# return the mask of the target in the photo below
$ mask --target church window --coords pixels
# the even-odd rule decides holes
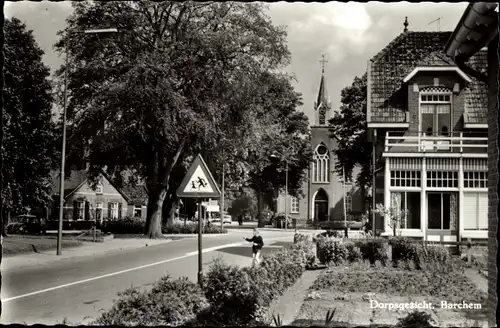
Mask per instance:
[[[312,168],[312,182],[329,182],[330,180],[329,172],[330,162],[329,152],[327,147],[323,144],[321,144],[315,149]]]
[[[296,197],[292,197],[291,200],[291,213],[299,213],[299,199]]]

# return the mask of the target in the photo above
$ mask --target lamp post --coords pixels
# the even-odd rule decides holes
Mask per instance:
[[[283,156],[284,157],[285,165],[285,231],[287,231],[288,217],[288,169],[289,171],[288,167],[289,165],[287,156],[285,156],[281,153],[277,153]],[[279,158],[276,154],[272,154],[271,157],[275,158]]]
[[[65,181],[64,173],[65,169],[66,143],[66,132],[67,110],[67,97],[68,75],[68,55],[70,38],[71,34],[76,33],[90,34],[107,33],[116,33],[119,31],[115,28],[109,28],[107,29],[96,29],[80,31],[73,31],[68,33],[66,42],[65,43],[65,62],[64,85],[63,117],[62,145],[61,156],[60,190],[59,192],[60,196],[59,215],[58,229],[57,244],[57,255],[61,255],[62,235],[63,224],[64,208],[64,179]]]

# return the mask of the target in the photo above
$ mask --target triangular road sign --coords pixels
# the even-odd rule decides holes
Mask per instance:
[[[220,190],[202,157],[198,155],[193,162],[177,191],[178,197],[195,198],[216,198],[220,197]]]

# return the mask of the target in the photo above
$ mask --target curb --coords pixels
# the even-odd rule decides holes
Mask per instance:
[[[6,268],[2,266],[2,271],[8,271],[16,269],[27,268],[35,266],[45,265],[49,265],[54,262],[69,260],[91,256],[107,254],[116,252],[120,252],[124,250],[137,249],[144,247],[149,247],[150,245],[146,243],[138,245],[126,245],[119,248],[110,249],[106,250],[99,250],[86,252],[66,257],[55,257],[48,261],[44,261],[40,263],[36,260],[32,261],[37,263],[33,263],[23,264]],[[172,239],[166,239],[163,243],[159,243],[151,246],[155,246],[161,244],[165,244],[169,243],[173,241]],[[71,247],[66,250],[74,249],[78,250],[80,247]],[[30,254],[47,255],[43,253],[30,253]],[[20,256],[13,256],[10,258],[17,257],[22,257]],[[22,254],[26,256],[26,253]]]

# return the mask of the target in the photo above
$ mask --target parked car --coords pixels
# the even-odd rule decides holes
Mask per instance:
[[[223,217],[223,224],[232,224],[232,219],[231,215],[228,214],[224,214]],[[220,215],[215,214],[217,215],[212,214],[212,219],[210,219],[210,223],[213,223],[220,222]]]
[[[9,223],[6,227],[6,232],[12,234],[46,234],[46,227],[44,223],[41,219],[34,215],[30,215],[26,214],[27,215],[20,215],[13,218],[13,222]]]

